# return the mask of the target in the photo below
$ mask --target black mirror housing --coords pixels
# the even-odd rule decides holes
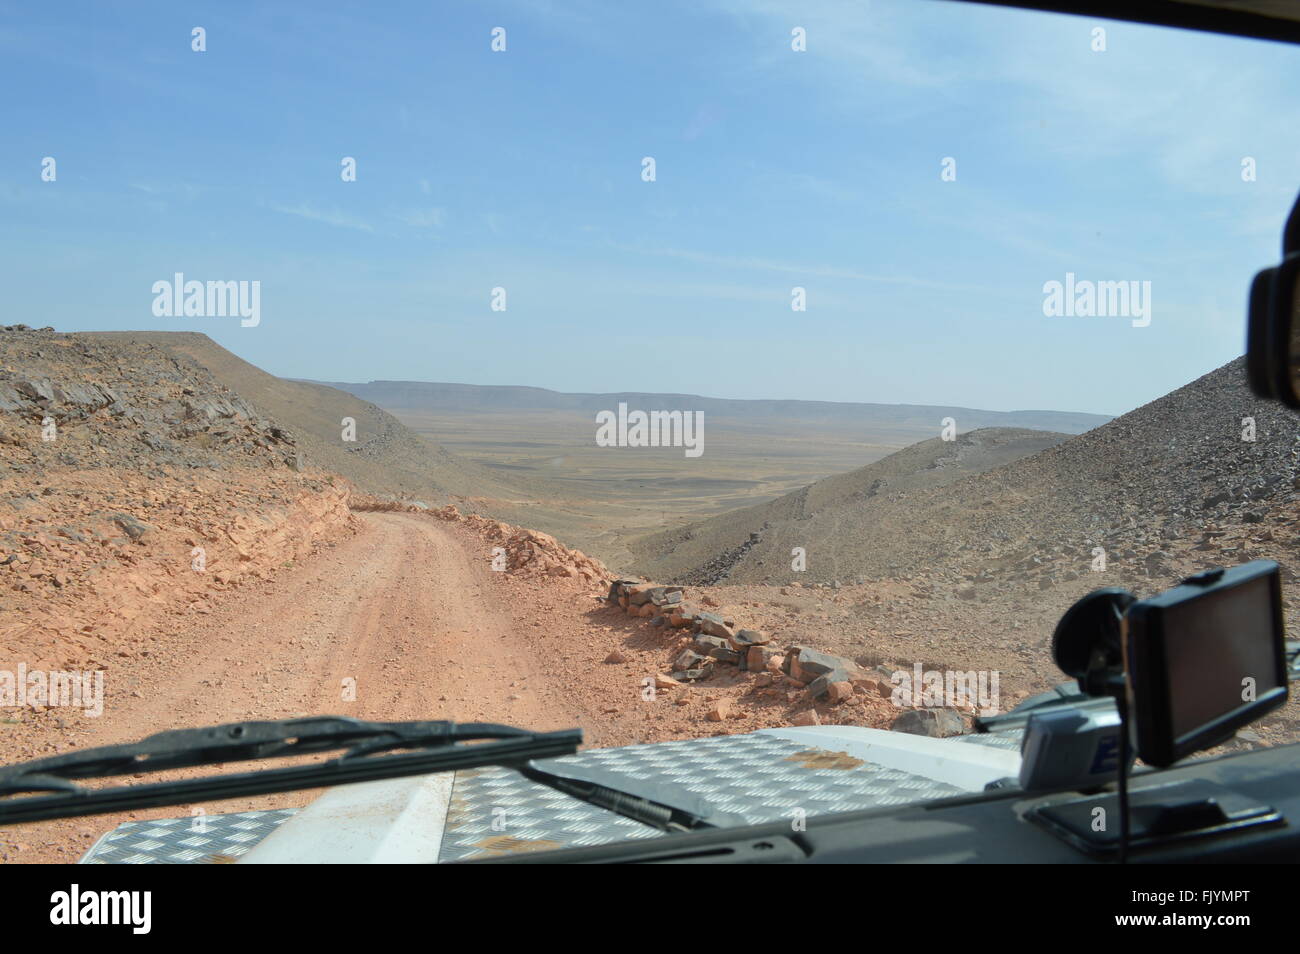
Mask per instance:
[[[1276,400],[1291,408],[1300,409],[1300,197],[1288,217],[1283,236],[1283,259],[1278,266],[1262,270],[1254,278],[1249,295],[1246,364],[1248,381],[1251,391],[1261,399]]]

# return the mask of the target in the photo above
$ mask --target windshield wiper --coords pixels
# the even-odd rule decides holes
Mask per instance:
[[[701,801],[688,793],[677,792],[662,784],[648,783],[649,794],[611,785],[601,770],[590,766],[562,765],[551,762],[547,767],[534,763],[517,769],[525,778],[551,788],[579,801],[595,806],[664,832],[680,832],[706,829],[740,823],[730,816],[713,810]]]
[[[496,765],[522,767],[531,760],[573,754],[583,742],[581,728],[539,733],[503,725],[441,721],[382,723],[327,716],[275,721],[257,721],[161,732],[136,743],[106,746],[32,760],[0,768],[0,825],[274,793]],[[83,787],[75,780],[110,777],[251,760],[284,758],[341,749],[345,752],[326,762],[197,778],[98,788]]]
[[[250,796],[487,766],[505,766],[575,799],[666,832],[711,828],[731,821],[690,796],[656,786],[636,792],[614,787],[596,769],[535,762],[575,753],[583,740],[581,729],[542,733],[496,724],[431,721],[396,723],[366,722],[344,717],[316,717],[278,721],[250,722],[160,732],[136,743],[98,747],[34,760],[0,768],[0,825]],[[344,749],[339,757],[325,762],[188,779],[99,788],[81,786],[76,780],[162,772],[181,768],[290,757]]]

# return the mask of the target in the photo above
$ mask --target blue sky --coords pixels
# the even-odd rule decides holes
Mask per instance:
[[[944,2],[620,4],[616,3],[0,3],[0,77],[7,92],[0,134],[0,237],[7,321],[74,329],[199,330],[273,374],[329,380],[407,379],[538,386],[569,391],[676,391],[723,397],[931,403],[1123,413],[1242,353],[1245,293],[1254,270],[1277,260],[1281,225],[1300,182],[1300,127],[1290,119],[1300,79],[1300,50],[1254,41]],[[1045,318],[1042,286],[1070,271],[1082,279],[1151,281],[1152,324],[1140,329],[1124,318]],[[261,281],[261,324],[245,329],[236,318],[155,318],[151,285],[178,272],[191,279]],[[791,312],[791,287],[807,288],[808,311]],[[357,159],[357,182],[341,181],[342,157]],[[807,52],[790,50],[792,28],[806,28]],[[489,309],[494,286],[507,289],[507,311]],[[957,181],[940,180],[942,158],[957,159]],[[192,27],[206,29],[207,52],[191,51]],[[43,157],[57,159],[57,181],[40,180]],[[655,157],[657,181],[641,181],[642,157]],[[495,26],[506,28],[507,51],[489,49]],[[1095,26],[1106,27],[1106,52],[1090,49]],[[1241,160],[1255,159],[1257,181],[1242,182]]]

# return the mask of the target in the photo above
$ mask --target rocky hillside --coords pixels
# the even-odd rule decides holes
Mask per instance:
[[[138,649],[131,636],[159,613],[186,608],[202,613],[209,594],[265,573],[352,529],[347,485],[308,466],[292,435],[191,361],[153,345],[18,327],[0,327],[0,626],[1,668],[19,660],[31,667],[109,666],[111,656]]]
[[[772,541],[803,540],[788,547],[802,546],[808,554],[808,571],[795,579],[829,580],[860,575],[840,565],[840,541],[834,537],[858,513],[880,506],[882,502],[941,487],[1040,452],[1065,440],[1069,435],[1024,429],[986,428],[959,435],[950,441],[934,438],[917,443],[864,467],[817,482],[771,502],[725,514],[641,540],[634,548],[638,555],[637,570],[648,575],[701,584],[769,578],[758,567],[767,567]]]
[[[650,537],[642,566],[685,566],[670,583],[723,578],[709,590],[723,614],[740,616],[781,643],[802,643],[871,666],[1000,672],[1005,706],[1065,679],[1051,661],[1050,636],[1063,611],[1098,586],[1120,586],[1149,597],[1196,571],[1264,558],[1282,565],[1284,613],[1289,638],[1300,636],[1300,600],[1294,593],[1296,554],[1300,546],[1299,419],[1276,405],[1262,404],[1248,392],[1240,359],[1104,426],[1017,460],[933,486],[864,483],[865,473],[849,474],[848,493],[830,494],[823,486],[782,500],[783,510],[752,508],[686,528],[685,532]],[[1238,749],[1300,739],[1300,703],[1294,701],[1237,737]],[[934,461],[934,449],[919,445],[878,464]],[[807,571],[792,572],[790,550],[799,545],[807,550]]]
[[[486,469],[456,457],[437,444],[413,433],[389,414],[373,404],[327,386],[278,378],[240,358],[199,332],[108,332],[88,334],[84,337],[133,346],[150,345],[194,363],[288,431],[307,458],[324,469],[345,477],[368,491],[442,502],[452,496],[512,496],[517,492]],[[343,440],[343,418],[355,420],[355,441]]]
[[[641,568],[662,578],[711,578],[737,582],[847,581],[859,578],[908,577],[922,572],[935,581],[994,580],[1043,584],[1088,573],[1101,547],[1109,564],[1141,573],[1168,564],[1168,549],[1176,542],[1208,546],[1235,527],[1259,524],[1296,501],[1300,430],[1289,411],[1255,400],[1246,386],[1241,358],[1173,392],[1091,431],[1023,459],[931,487],[861,487],[867,475],[859,472],[838,495],[809,488],[807,503],[794,494],[775,509],[753,508],[644,541]],[[801,575],[790,568],[793,547],[807,550],[807,572]],[[909,451],[924,461],[927,449],[920,444]]]
[[[452,453],[435,441],[411,430],[387,411],[366,399],[323,384],[279,378],[236,356],[199,332],[95,332],[81,336],[89,340],[154,346],[202,369],[283,428],[308,463],[346,478],[362,491],[400,501],[419,501],[432,507],[455,503],[460,509],[540,529],[599,553],[602,534],[587,527],[567,488],[556,487],[532,474],[506,474]],[[343,440],[342,419],[355,420],[355,441]]]

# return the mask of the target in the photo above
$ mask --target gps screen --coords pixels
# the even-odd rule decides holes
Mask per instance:
[[[1198,599],[1187,601],[1167,609],[1164,624],[1169,675],[1171,718],[1174,737],[1181,738],[1279,686],[1269,576]]]

